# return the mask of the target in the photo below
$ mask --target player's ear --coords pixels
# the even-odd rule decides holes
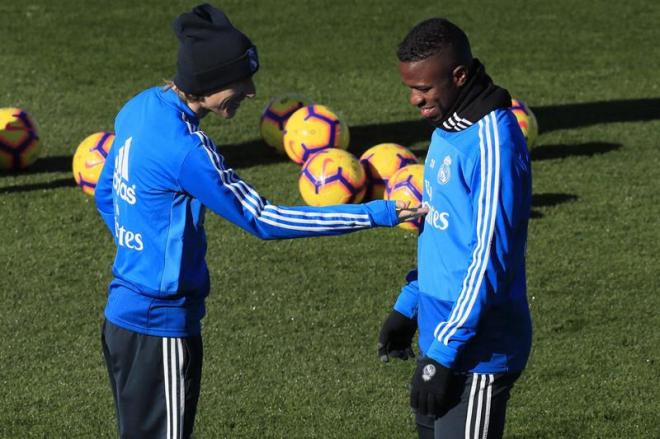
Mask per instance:
[[[468,78],[468,71],[467,67],[463,65],[459,65],[452,71],[452,76],[454,83],[457,87],[461,87],[467,82]]]

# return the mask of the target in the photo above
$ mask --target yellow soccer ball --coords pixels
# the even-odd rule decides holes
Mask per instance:
[[[339,119],[337,115],[324,105],[308,105],[297,110],[286,122],[284,134],[284,149],[290,159],[299,164],[303,164],[314,154],[326,148],[334,148],[347,149],[349,144],[349,130],[347,125]]]
[[[395,143],[383,143],[374,146],[365,151],[359,159],[365,169],[368,184],[366,197],[369,199],[382,199],[384,196],[385,188],[390,177],[395,174],[398,170],[410,164],[418,163],[417,157],[410,150],[403,146]]]
[[[366,176],[363,168],[357,158],[347,151],[335,148],[327,148],[315,154],[304,163],[299,180],[299,189],[303,199],[308,205],[317,206],[324,206],[336,204],[359,203],[363,199],[366,189]]]
[[[108,132],[97,132],[87,137],[80,143],[75,152],[73,159],[73,176],[78,186],[88,195],[94,195],[95,188],[109,152],[115,137],[114,133]]]
[[[390,200],[398,200],[410,202],[411,207],[419,205],[422,201],[424,165],[420,164],[412,164],[404,167],[391,176],[386,187],[385,194],[385,199]],[[400,223],[398,226],[404,229],[414,231],[419,231],[422,224],[422,217],[416,219]]]
[[[40,144],[38,132],[36,125],[28,113],[21,109],[17,108],[0,108],[0,170],[9,171],[18,171],[26,168],[30,165],[37,159],[40,149]]]
[[[285,124],[292,114],[297,110],[307,105],[311,105],[311,101],[303,97],[291,94],[271,99],[262,113],[260,120],[260,132],[263,140],[270,146],[274,148],[278,153],[285,154],[283,141]]]
[[[528,149],[531,149],[535,143],[538,135],[538,124],[535,116],[531,110],[523,101],[516,99],[512,99],[512,104],[511,109],[515,116],[527,142]]]

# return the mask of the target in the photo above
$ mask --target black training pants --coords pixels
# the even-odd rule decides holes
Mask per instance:
[[[114,399],[119,434],[120,438],[165,438],[170,439],[189,438],[192,433],[200,387],[203,351],[201,336],[178,338],[150,336],[126,330],[105,320],[102,332],[102,346]]]
[[[420,439],[498,439],[502,437],[505,423],[506,408],[511,390],[520,373],[495,374],[481,374],[471,373],[465,375],[457,376],[456,391],[459,396],[456,403],[444,415],[439,418],[420,415],[416,415],[417,428]]]

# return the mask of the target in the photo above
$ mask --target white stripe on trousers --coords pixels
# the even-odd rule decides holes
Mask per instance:
[[[183,369],[183,353],[182,340],[179,338],[162,338],[163,367],[165,391],[166,412],[167,424],[167,439],[178,439],[182,437],[183,431],[183,424],[185,405],[185,391]]]
[[[183,435],[184,418],[185,404],[185,389],[184,376],[183,359],[183,355],[182,340],[179,338],[177,338],[178,352],[178,360],[179,384],[180,382],[179,391],[179,423],[180,429],[179,436],[182,437]]]
[[[482,439],[487,439],[490,417],[490,412],[492,393],[493,384],[494,380],[494,374],[488,374],[489,382],[487,386],[486,405],[485,411],[484,430],[482,437]]]
[[[473,408],[473,403],[474,397],[476,390],[477,384],[480,376],[477,374],[473,374],[471,387],[470,394],[468,402],[468,407],[466,416],[465,433],[465,439],[470,439],[471,423]]]
[[[482,376],[481,385],[479,389],[477,401],[477,406],[475,424],[475,428],[474,435],[473,439],[479,439],[479,433],[481,425],[482,416],[482,412],[483,394],[486,387],[488,379],[486,375]]]
[[[494,379],[494,374],[473,374],[465,425],[465,439],[486,439],[487,437],[490,418],[490,412],[492,393],[492,386]],[[472,422],[474,416],[474,431],[472,431]],[[482,435],[478,434],[483,430]]]

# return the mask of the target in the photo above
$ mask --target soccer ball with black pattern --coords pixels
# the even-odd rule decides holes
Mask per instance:
[[[371,199],[382,199],[384,196],[385,188],[390,177],[400,169],[410,164],[418,163],[417,156],[404,146],[394,143],[381,143],[370,148],[361,155],[360,161],[365,169],[368,183],[366,198]]]
[[[412,164],[404,167],[399,170],[389,179],[385,192],[385,199],[390,200],[397,200],[409,202],[411,207],[418,206],[422,201],[424,164]],[[420,231],[422,224],[422,217],[417,219],[400,223],[398,227],[412,231]]]
[[[104,131],[95,133],[87,137],[79,144],[74,155],[72,166],[74,179],[83,192],[89,195],[94,195],[95,189],[101,172],[113,143],[115,136],[113,133]]]
[[[528,149],[531,149],[535,143],[538,135],[538,125],[536,117],[531,110],[523,101],[516,99],[512,99],[512,105],[510,108],[515,116],[527,142]]]
[[[260,120],[260,132],[263,140],[281,154],[285,155],[283,140],[285,124],[292,114],[299,109],[307,105],[311,104],[311,101],[304,97],[293,94],[289,94],[271,99],[262,113]]]
[[[37,128],[34,121],[27,112],[19,108],[0,108],[0,170],[11,171],[17,171],[25,169],[33,163],[37,158],[40,151],[40,141]]]
[[[317,206],[324,206],[336,204],[355,203],[362,201],[366,190],[366,176],[363,168],[357,158],[347,151],[335,148],[327,148],[315,154],[303,165],[299,179],[299,190],[304,200],[308,205]]]
[[[284,148],[290,159],[299,164],[303,164],[314,154],[328,148],[348,149],[350,139],[348,126],[331,110],[327,107],[322,105],[310,105],[298,109],[286,122],[284,134]]]

